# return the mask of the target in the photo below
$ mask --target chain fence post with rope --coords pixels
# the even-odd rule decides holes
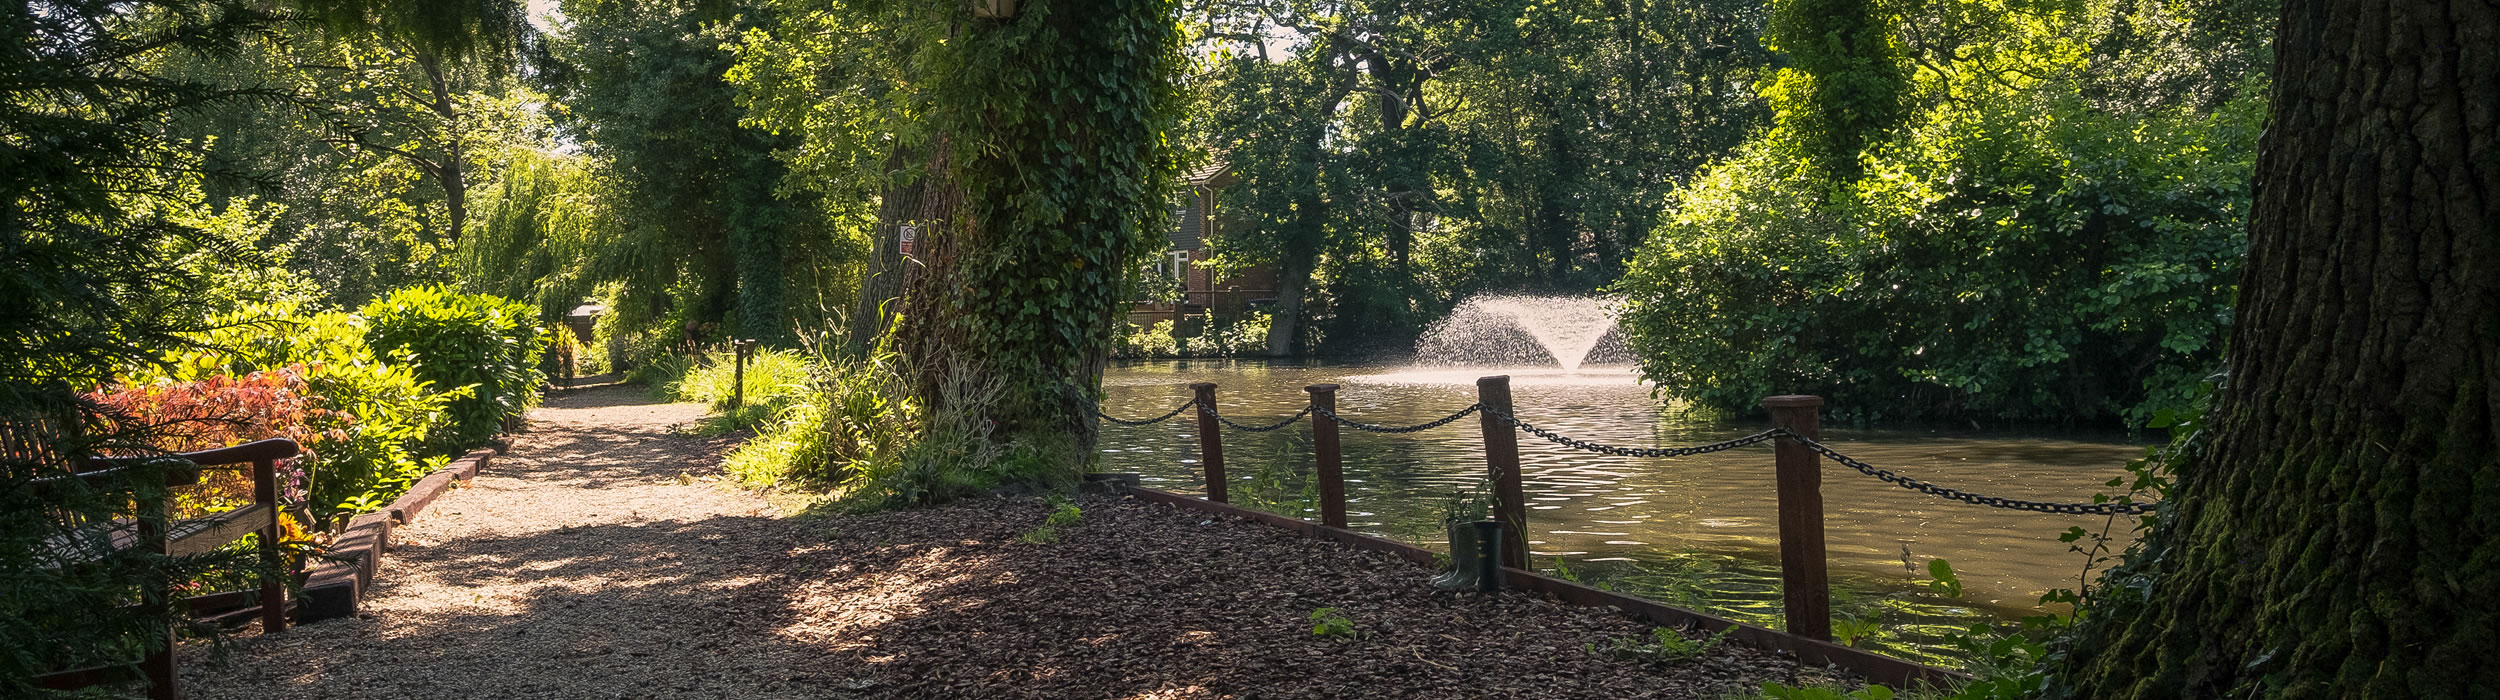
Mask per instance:
[[[1324,383],[1307,386],[1305,390],[1309,395],[1312,418],[1312,436],[1315,455],[1315,468],[1319,489],[1321,518],[1324,525],[1341,528],[1347,527],[1347,521],[1339,428],[1334,412],[1336,392],[1341,388],[1337,384]]]
[[[1220,425],[1212,408],[1216,403],[1215,392],[1218,384],[1207,382],[1191,383],[1194,394],[1193,404],[1201,407],[1196,422],[1207,500],[1218,503],[1229,503],[1228,478],[1226,474]]]
[[[1774,442],[1776,491],[1785,625],[1790,633],[1825,641],[1831,641],[1829,589],[1819,455],[1800,441],[1819,438],[1819,409],[1824,399],[1810,394],[1765,397],[1760,404],[1769,411],[1773,429],[1782,433]]]

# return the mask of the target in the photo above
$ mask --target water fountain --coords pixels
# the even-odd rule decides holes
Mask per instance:
[[[1478,295],[1460,304],[1451,314],[1430,326],[1416,344],[1416,368],[1361,378],[1378,382],[1467,383],[1484,374],[1510,374],[1516,383],[1545,383],[1627,385],[1638,381],[1630,366],[1631,356],[1616,330],[1612,315],[1617,299],[1599,296]]]

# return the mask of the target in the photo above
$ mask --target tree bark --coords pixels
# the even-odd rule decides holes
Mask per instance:
[[[463,138],[465,126],[461,122],[461,114],[452,99],[452,88],[439,59],[429,54],[417,54],[416,61],[427,79],[431,103],[429,107],[444,124],[446,139],[441,160],[433,172],[445,194],[446,211],[445,238],[447,243],[457,245],[465,231],[467,188],[465,173],[465,142]]]
[[[891,325],[893,317],[904,310],[899,306],[906,284],[908,262],[901,251],[900,233],[903,226],[915,226],[916,231],[927,232],[949,216],[960,199],[945,179],[946,140],[940,137],[924,154],[913,149],[898,148],[890,154],[885,169],[889,175],[906,168],[914,168],[907,183],[887,185],[880,202],[871,255],[866,265],[855,306],[847,323],[845,349],[851,356],[864,356]]]
[[[2211,440],[2182,465],[2179,484],[2140,556],[2107,580],[2059,671],[2061,693],[2074,697],[2471,697],[2500,688],[2499,546],[2500,455],[2500,12],[2485,0],[2287,0],[2275,50],[2275,100],[2258,163],[2249,260],[2231,340],[2228,381],[2207,424]]]
[[[1289,256],[1279,272],[1277,299],[1267,339],[1268,354],[1272,357],[1288,357],[1294,354],[1299,322],[1304,300],[1305,290],[1311,279],[1315,256]]]

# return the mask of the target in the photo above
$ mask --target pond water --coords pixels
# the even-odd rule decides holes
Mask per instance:
[[[1520,447],[1533,565],[1596,584],[1777,629],[1780,611],[1773,461],[1767,445],[1685,458],[1626,458],[1575,451],[1522,433]],[[1857,645],[1928,662],[1952,661],[1943,635],[1974,622],[2033,613],[2043,591],[2076,587],[2085,559],[2056,537],[2072,526],[2108,532],[2124,547],[2131,520],[2016,512],[1952,502],[1888,485],[1825,460],[1823,492],[1835,611],[1882,629]],[[1477,375],[1511,374],[1517,416],[1566,436],[1629,447],[1685,446],[1742,436],[1767,428],[1766,422],[1661,404],[1623,368],[1591,368],[1580,372],[1412,368],[1316,362],[1186,361],[1118,362],[1106,373],[1104,413],[1125,418],[1153,417],[1190,398],[1189,382],[1217,382],[1220,412],[1241,423],[1267,423],[1302,409],[1311,383],[1338,383],[1338,414],[1368,423],[1407,425],[1438,418],[1472,403]],[[1826,428],[1824,442],[1851,456],[1910,477],[1990,495],[2044,501],[2087,501],[2144,449],[2116,435],[1994,431],[1852,430]],[[1439,523],[1452,494],[1478,486],[1485,472],[1479,424],[1471,418],[1423,433],[1389,435],[1343,430],[1341,441],[1351,528],[1431,548],[1447,549]],[[1226,463],[1233,503],[1316,520],[1308,422],[1267,434],[1226,430]],[[1193,422],[1185,416],[1150,427],[1103,426],[1103,470],[1139,473],[1148,487],[1204,495]],[[1966,588],[1959,600],[1926,593],[1928,560],[1950,560]]]

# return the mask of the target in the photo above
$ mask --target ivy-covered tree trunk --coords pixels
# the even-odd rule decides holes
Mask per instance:
[[[2073,697],[2481,697],[2500,687],[2500,539],[2500,298],[2500,13],[2484,0],[2288,0],[2278,32],[2274,103],[2257,170],[2250,256],[2231,344],[2228,381],[2207,427],[2212,440],[2182,465],[2177,489],[2142,553],[2106,585],[2059,672],[2064,693]]]
[[[925,240],[944,250],[912,285],[903,350],[921,375],[920,392],[932,411],[973,411],[1013,455],[1065,457],[1067,477],[1082,465],[1094,420],[1081,403],[1098,382],[1099,358],[1108,353],[1121,284],[1161,227],[1177,164],[1167,136],[1178,128],[1180,33],[1172,0],[1024,0],[1009,18],[973,18],[966,6],[946,3],[950,37],[927,57],[932,131],[953,136],[950,173],[963,198],[954,221]],[[996,391],[979,406],[949,405],[938,388],[963,371]]]

